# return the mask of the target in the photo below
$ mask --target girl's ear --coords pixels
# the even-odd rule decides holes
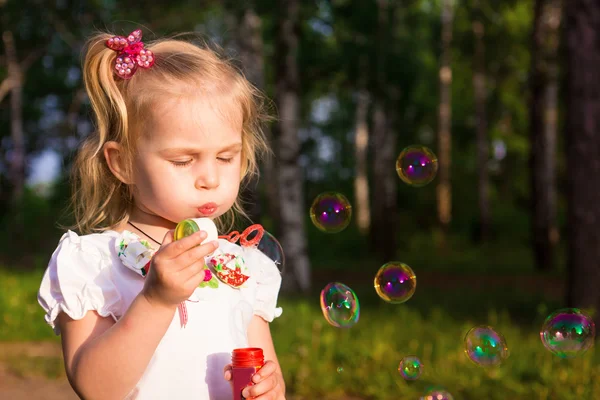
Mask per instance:
[[[107,164],[109,168],[115,177],[125,184],[129,184],[133,183],[130,175],[126,167],[124,155],[124,152],[121,145],[114,141],[109,141],[104,144],[103,149],[103,153]]]

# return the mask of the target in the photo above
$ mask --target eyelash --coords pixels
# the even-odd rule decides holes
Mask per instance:
[[[171,161],[172,164],[177,167],[184,167],[189,165],[192,161],[193,160],[190,160],[182,162],[175,161]]]
[[[179,162],[177,161],[171,161],[171,163],[177,167],[184,167],[189,165],[190,163],[191,165],[192,160],[188,160],[188,161]],[[218,158],[216,159],[224,163],[231,163],[233,159],[234,158]]]

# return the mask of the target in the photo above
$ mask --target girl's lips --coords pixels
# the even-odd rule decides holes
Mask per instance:
[[[207,203],[198,208],[198,210],[201,214],[205,215],[209,215],[213,214],[216,210],[217,209],[217,205],[214,203]]]

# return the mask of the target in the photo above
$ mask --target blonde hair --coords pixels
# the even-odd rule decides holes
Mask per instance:
[[[133,204],[132,188],[118,180],[109,169],[103,154],[103,146],[108,140],[120,143],[124,151],[125,174],[131,173],[136,149],[135,145],[153,104],[170,96],[225,93],[228,101],[240,107],[242,114],[242,168],[241,185],[247,183],[249,176],[258,175],[258,160],[270,151],[262,128],[265,122],[271,119],[266,111],[268,103],[265,98],[222,53],[209,47],[206,43],[199,45],[176,37],[147,43],[145,47],[155,54],[155,65],[149,69],[138,69],[131,79],[125,80],[115,76],[112,65],[118,53],[106,47],[105,42],[114,35],[102,32],[88,39],[83,67],[84,82],[95,118],[95,131],[84,140],[74,161],[71,173],[72,190],[71,206],[75,222],[70,228],[76,229],[83,234],[108,230],[128,220]],[[216,222],[223,228],[227,225],[232,228],[236,215],[246,216],[239,195],[234,206]]]

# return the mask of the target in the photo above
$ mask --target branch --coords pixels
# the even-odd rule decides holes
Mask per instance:
[[[49,11],[48,14],[49,19],[54,27],[60,38],[68,45],[73,49],[78,49],[78,41],[76,37],[68,30],[64,22],[60,19],[51,11]]]
[[[25,73],[33,63],[43,55],[46,49],[45,46],[33,50],[29,53],[21,63],[21,70],[24,74]]]
[[[9,68],[13,65],[18,64],[15,46],[14,45],[14,41],[13,37],[12,32],[7,30],[3,32],[2,37],[5,49],[6,57]]]
[[[9,77],[4,79],[0,85],[0,102],[2,102],[3,98],[10,92],[15,85],[15,84],[14,80]]]

